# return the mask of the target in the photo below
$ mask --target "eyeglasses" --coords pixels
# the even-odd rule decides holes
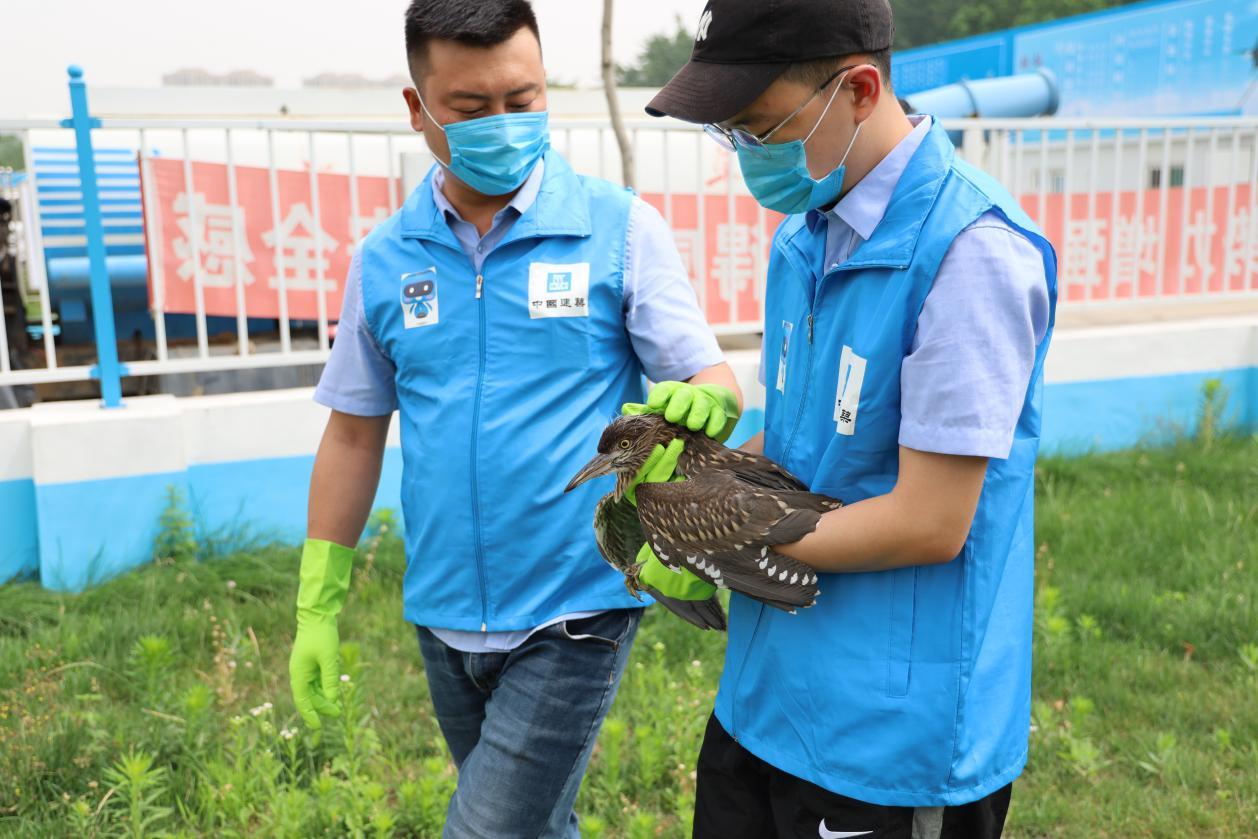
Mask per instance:
[[[745,129],[737,127],[729,128],[713,123],[704,124],[704,130],[708,136],[729,151],[746,150],[758,156],[767,156],[768,152],[765,148],[767,141],[795,117],[832,82],[841,75],[861,65],[849,65],[840,68],[815,89],[809,97],[784,119],[771,129],[760,135],[753,134]]]

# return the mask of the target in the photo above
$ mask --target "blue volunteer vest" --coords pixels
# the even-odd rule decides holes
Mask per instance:
[[[592,512],[606,484],[597,480],[566,494],[562,491],[573,473],[595,453],[602,429],[624,402],[643,399],[642,369],[630,345],[623,318],[623,259],[632,192],[601,180],[577,176],[559,154],[550,152],[537,199],[486,258],[479,276],[432,199],[431,171],[400,210],[366,237],[361,252],[363,302],[370,333],[395,365],[403,461],[402,498],[408,563],[403,586],[405,619],[417,624],[462,630],[502,631],[530,628],[566,612],[642,606],[627,593],[621,576],[603,562],[593,541]]]
[[[785,771],[840,794],[884,806],[943,806],[975,801],[1011,782],[1025,764],[1029,728],[1033,581],[1033,478],[1039,435],[1043,364],[1048,334],[1040,345],[1008,460],[990,460],[972,529],[960,555],[949,563],[869,573],[822,575],[818,604],[793,616],[738,595],[732,597],[726,664],[714,709],[722,725],[749,751]],[[897,478],[901,364],[911,347],[918,315],[952,239],[988,210],[996,209],[1042,251],[1051,304],[1056,300],[1056,262],[1050,245],[1012,198],[990,177],[957,160],[945,132],[932,126],[897,185],[884,219],[843,265],[823,276],[825,228],[812,232],[802,214],[786,218],[775,236],[766,292],[766,452],[817,491],[851,503],[890,491]]]

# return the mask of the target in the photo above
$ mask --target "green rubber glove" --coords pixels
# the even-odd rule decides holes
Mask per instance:
[[[665,596],[676,600],[695,601],[707,600],[715,593],[716,587],[698,577],[684,568],[677,574],[662,564],[649,545],[644,543],[637,556],[637,560],[641,565],[638,576],[640,581]]]
[[[708,436],[723,442],[729,437],[737,423],[740,413],[737,396],[730,390],[717,384],[704,384],[696,385],[675,381],[663,381],[654,385],[649,392],[647,403],[626,403],[622,408],[622,414],[661,413],[668,422],[682,425],[692,431],[704,431]]]
[[[642,483],[661,483],[673,480],[679,456],[684,449],[684,441],[675,437],[666,447],[660,444],[656,445],[625,491],[626,498],[636,507],[636,487]]]
[[[355,551],[351,548],[323,540],[309,539],[305,542],[301,561],[299,590],[297,600],[297,630],[290,657],[289,668],[291,689],[296,708],[307,726],[317,734],[322,726],[320,715],[335,717],[341,713],[339,698],[339,638],[337,616],[344,604],[349,587],[350,573]]]

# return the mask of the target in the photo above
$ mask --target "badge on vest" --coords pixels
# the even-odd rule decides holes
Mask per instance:
[[[846,436],[855,435],[855,425],[860,398],[860,394],[866,367],[866,359],[855,354],[850,347],[845,345],[842,349],[839,367],[837,393],[834,412],[834,418],[837,433]]]
[[[439,318],[437,288],[437,270],[434,266],[424,270],[406,273],[401,276],[401,303],[405,329],[435,325]]]
[[[793,322],[782,320],[782,326],[783,336],[782,340],[776,380],[776,390],[785,394],[787,362],[789,351],[789,345],[793,329]]]
[[[560,264],[536,263],[529,264],[529,315],[531,319],[558,317],[588,317],[589,263]]]

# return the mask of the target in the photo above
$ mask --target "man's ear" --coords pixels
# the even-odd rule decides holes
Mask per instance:
[[[403,89],[402,93],[408,107],[410,124],[415,132],[422,133],[425,119],[425,114],[420,104],[418,92],[415,88],[408,87]]]
[[[866,64],[853,69],[847,74],[846,84],[853,93],[853,109],[858,121],[864,121],[874,110],[883,92],[884,88],[880,72],[874,65]]]

